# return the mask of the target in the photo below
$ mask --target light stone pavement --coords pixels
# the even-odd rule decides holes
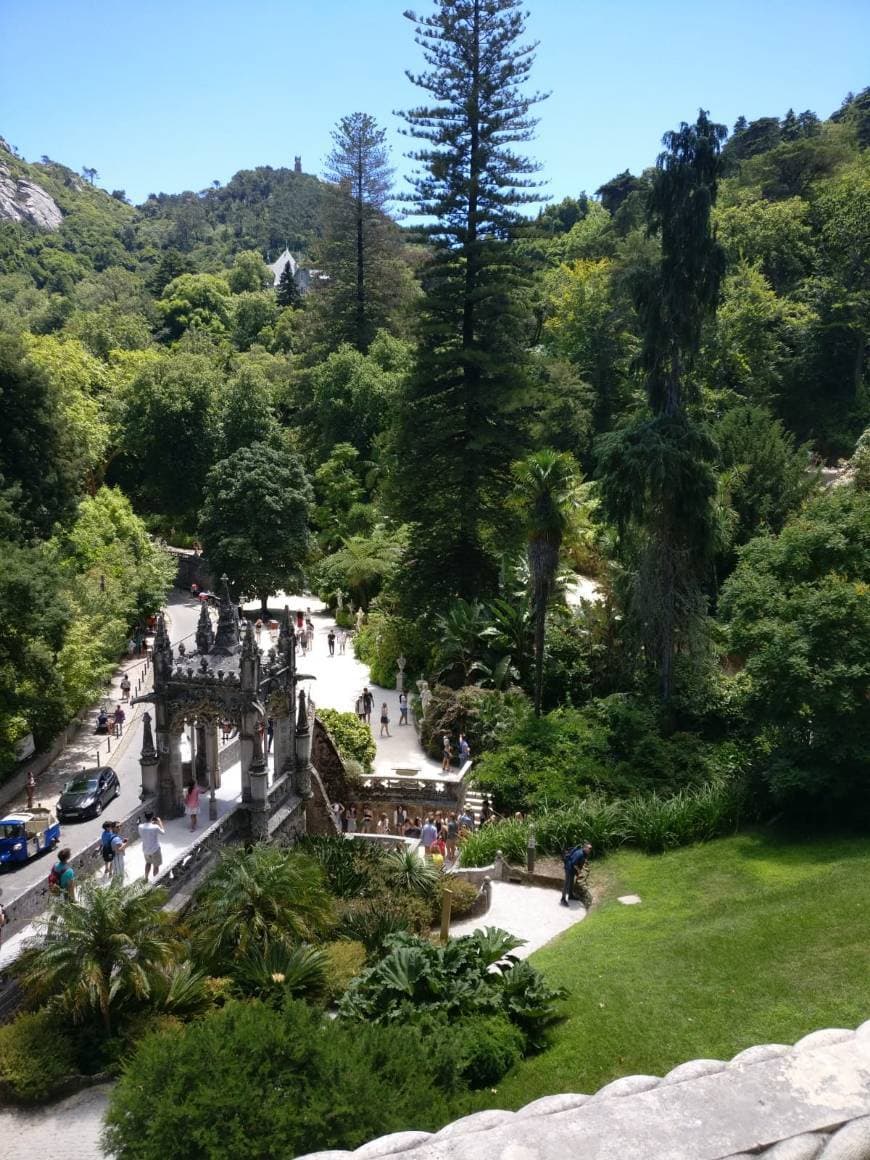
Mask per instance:
[[[484,916],[457,921],[451,925],[451,934],[457,937],[490,927],[500,928],[526,940],[524,945],[513,952],[520,960],[525,958],[586,917],[586,909],[578,902],[571,902],[566,908],[560,905],[558,892],[553,889],[503,882],[492,882],[492,906]]]

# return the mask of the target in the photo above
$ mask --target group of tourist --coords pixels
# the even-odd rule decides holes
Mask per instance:
[[[356,700],[354,712],[360,721],[370,725],[374,704],[374,696],[366,685]],[[381,737],[392,737],[389,727],[391,720],[388,702],[384,701],[381,706],[379,720]],[[401,691],[398,696],[399,726],[405,726],[409,724],[408,718],[409,704],[407,694]]]
[[[389,813],[382,811],[376,814],[369,804],[345,806],[335,801],[331,806],[337,827],[344,833],[376,834],[420,840],[428,857],[448,863],[455,860],[459,842],[464,834],[471,833],[476,825],[473,811],[465,807],[459,812],[446,813],[440,810],[425,816],[413,816],[403,804],[396,805]],[[488,800],[485,800],[480,823],[485,824],[491,816]]]
[[[453,762],[454,753],[451,735],[444,733],[442,741],[442,771],[449,771]],[[461,769],[471,758],[470,746],[464,734],[460,731],[457,748],[458,763]]]
[[[120,702],[111,715],[105,706],[101,707],[98,713],[96,732],[121,737],[123,732],[123,727],[126,720],[126,715]]]

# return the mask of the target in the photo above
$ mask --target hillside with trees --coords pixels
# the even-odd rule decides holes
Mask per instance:
[[[14,567],[6,570],[5,750],[26,722],[42,741],[95,689],[133,613],[156,608],[168,573],[156,555],[152,573],[98,629],[86,587],[105,573],[70,548],[92,505],[110,505],[118,520],[105,535],[156,553],[148,532],[184,546],[199,538],[250,593],[306,579],[333,600],[339,590],[369,611],[357,648],[389,684],[397,654],[460,701],[472,686],[502,721],[499,734],[523,737],[523,691],[540,710],[566,715],[638,712],[659,739],[690,734],[704,753],[736,730],[745,741],[744,761],[786,734],[764,715],[778,703],[776,687],[761,695],[751,601],[740,595],[759,560],[793,529],[820,486],[817,468],[851,455],[870,418],[867,371],[870,240],[870,105],[866,90],[824,119],[809,111],[737,123],[730,134],[705,114],[668,134],[657,164],[527,215],[539,194],[521,147],[533,136],[534,95],[524,93],[530,58],[506,46],[513,96],[480,78],[471,170],[454,147],[458,110],[468,109],[461,40],[434,50],[418,85],[439,100],[406,113],[409,133],[422,139],[411,184],[421,227],[399,228],[388,215],[395,177],[381,128],[367,113],[348,114],[335,129],[327,182],[291,169],[257,168],[197,193],[153,194],[139,207],[98,187],[96,171],[0,152],[9,181],[38,185],[63,215],[58,229],[41,229],[26,220],[0,222],[4,537]],[[265,262],[286,245],[328,275],[306,296],[274,283]],[[571,568],[594,574],[606,598],[596,606],[568,607],[560,597]],[[49,585],[55,616],[41,629],[18,622],[21,595]],[[262,528],[251,514],[266,494],[286,496],[274,528]],[[54,666],[83,635],[93,641],[91,662]],[[841,672],[860,702],[864,668],[831,662],[830,681]],[[811,681],[795,711],[812,722],[815,711]],[[482,777],[499,758],[481,734]],[[418,34],[446,36],[438,14]],[[769,775],[763,784],[798,784],[800,777]],[[245,556],[274,563],[245,569]],[[802,742],[789,760],[809,760]],[[853,500],[864,504],[860,470]]]

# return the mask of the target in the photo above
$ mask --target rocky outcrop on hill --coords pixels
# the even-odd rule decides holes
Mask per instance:
[[[0,219],[29,224],[45,230],[57,230],[63,222],[62,212],[54,200],[42,187],[26,179],[17,179],[10,171],[6,165],[0,162]]]

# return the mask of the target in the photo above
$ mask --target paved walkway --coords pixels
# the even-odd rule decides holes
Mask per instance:
[[[571,902],[567,908],[560,905],[559,890],[504,882],[492,882],[492,904],[489,911],[482,917],[462,920],[451,924],[451,935],[457,937],[490,927],[500,928],[526,940],[525,945],[513,952],[518,958],[525,958],[586,917],[586,909],[578,902]]]
[[[270,604],[272,612],[286,604],[293,611],[310,609],[315,629],[314,647],[306,654],[297,653],[298,672],[312,675],[315,679],[303,682],[301,686],[313,699],[316,706],[354,713],[356,700],[367,685],[375,699],[371,727],[377,750],[373,772],[385,775],[397,768],[413,768],[428,773],[441,773],[440,763],[428,757],[420,746],[416,730],[412,724],[399,727],[398,691],[384,689],[369,682],[369,668],[356,658],[349,635],[344,656],[340,654],[336,642],[336,655],[330,656],[328,650],[328,634],[331,628],[338,632],[334,618],[325,605],[310,596],[278,594]],[[381,737],[379,719],[383,702],[388,705],[390,737]],[[246,611],[259,611],[259,602],[253,602],[245,606]],[[261,647],[268,648],[267,633],[263,633]]]

